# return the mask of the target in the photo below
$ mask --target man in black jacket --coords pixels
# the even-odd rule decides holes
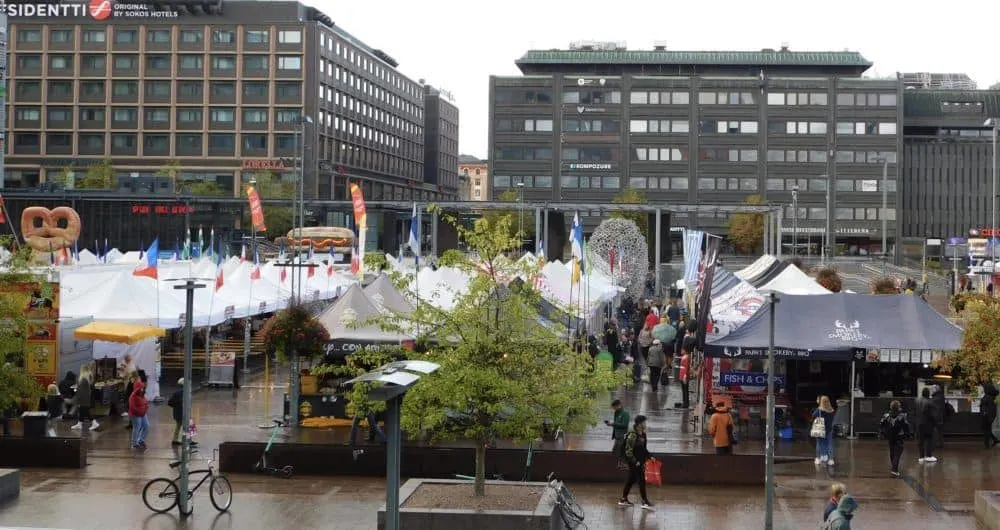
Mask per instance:
[[[891,475],[898,478],[900,476],[899,463],[904,447],[904,442],[911,434],[911,428],[908,421],[906,413],[902,411],[901,404],[898,400],[893,400],[890,404],[890,409],[883,417],[880,423],[881,432],[888,442],[889,447],[891,470]]]
[[[932,393],[932,401],[934,402],[936,415],[935,419],[934,444],[934,448],[943,448],[943,424],[952,416],[949,412],[948,405],[945,399],[944,391],[940,385],[934,385]]]
[[[996,419],[998,410],[996,402],[996,398],[1000,393],[994,384],[991,382],[984,385],[984,395],[980,400],[981,426],[984,439],[985,448],[989,449],[996,445],[1000,442],[993,433],[993,425]]]
[[[924,463],[932,463],[937,461],[937,458],[933,456],[934,442],[934,435],[938,414],[936,410],[936,406],[931,398],[930,388],[925,387],[921,393],[921,397],[916,400],[916,408],[917,436],[920,455],[919,462]]]

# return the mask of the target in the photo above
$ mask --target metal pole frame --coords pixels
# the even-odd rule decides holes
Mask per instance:
[[[387,457],[386,519],[385,526],[387,530],[400,530],[399,499],[402,436],[401,431],[401,414],[403,395],[399,395],[387,401],[386,417]]]
[[[658,297],[662,295],[661,287],[661,256],[662,234],[662,210],[658,208],[655,213],[655,241],[654,250],[655,254],[654,259],[654,294]]]
[[[992,131],[992,183],[991,206],[991,232],[990,239],[992,252],[990,256],[996,260],[997,254],[996,249],[996,245],[992,244],[994,240],[997,236],[996,232],[997,224],[997,193],[998,177],[997,154],[997,145],[998,125],[995,119],[992,122],[993,126]]]
[[[797,249],[798,244],[797,241],[798,213],[797,203],[798,199],[798,189],[792,189],[792,211],[793,217],[792,221],[793,225],[792,231],[793,235],[792,250],[792,259],[798,258]]]
[[[888,206],[887,202],[888,192],[887,190],[888,174],[887,170],[888,166],[888,159],[883,156],[882,193],[881,226],[882,234],[882,250],[884,266],[883,267],[883,274],[885,274],[889,256],[887,240],[887,218]]]
[[[770,308],[769,323],[769,344],[767,356],[767,376],[766,415],[765,464],[765,530],[771,530],[773,526],[773,515],[775,495],[774,461],[775,407],[774,379],[775,375],[775,334],[776,306],[779,301],[777,294],[773,292],[768,295]]]
[[[826,194],[826,219],[823,263],[825,264],[827,259],[833,262],[835,255],[835,251],[836,241],[832,226],[833,209],[832,204],[831,176],[827,173]]]
[[[186,290],[186,307],[184,337],[184,343],[185,353],[183,374],[184,378],[182,408],[182,434],[181,463],[179,473],[179,488],[178,505],[181,517],[187,517],[192,511],[189,507],[189,468],[191,445],[187,430],[191,422],[193,354],[193,324],[194,290],[206,286],[188,278],[183,285],[175,285],[173,289]]]

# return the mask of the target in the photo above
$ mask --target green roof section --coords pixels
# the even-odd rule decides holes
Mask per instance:
[[[983,119],[991,117],[1000,117],[1000,91],[994,90],[947,90],[925,89],[908,89],[903,92],[904,105],[903,109],[905,117],[920,118],[918,117],[935,118],[947,116],[958,118],[971,118],[980,115]]]
[[[869,67],[874,65],[859,53],[850,51],[836,52],[771,50],[761,51],[684,51],[662,50],[530,50],[516,61],[516,65],[573,64],[618,64],[623,65],[634,64],[638,65],[645,64],[739,66],[792,66]]]

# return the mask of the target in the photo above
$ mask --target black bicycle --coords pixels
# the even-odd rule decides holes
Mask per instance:
[[[212,505],[220,512],[227,512],[232,504],[233,496],[231,485],[227,478],[219,473],[213,464],[214,459],[206,462],[206,469],[189,470],[189,481],[201,474],[201,478],[197,483],[188,493],[188,509],[186,513],[181,511],[182,515],[189,515],[193,510],[193,506],[190,502],[194,494],[207,480],[209,484],[209,495]],[[179,486],[180,478],[173,479],[165,478],[155,478],[149,481],[145,486],[142,493],[143,502],[150,510],[156,513],[166,513],[179,504]],[[177,468],[182,464],[179,460],[169,464],[171,469]]]
[[[572,493],[566,486],[564,482],[554,479],[554,473],[550,473],[547,478],[549,488],[553,489],[556,495],[556,502],[564,528],[572,529],[576,529],[581,527],[586,528],[584,523],[585,515],[584,511],[577,501]]]

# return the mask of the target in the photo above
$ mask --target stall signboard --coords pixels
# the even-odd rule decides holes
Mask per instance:
[[[775,347],[774,352],[775,358],[781,360],[795,359],[802,360],[823,360],[836,361],[863,360],[865,356],[865,350],[850,349],[838,350],[804,350]],[[768,354],[768,348],[732,347],[721,347],[708,344],[705,351],[706,356],[710,357],[721,358],[764,359]]]
[[[210,367],[231,367],[235,366],[236,353],[231,351],[212,351],[210,358]]]
[[[721,372],[719,380],[722,386],[735,386],[762,387],[767,385],[767,374],[762,372]],[[778,374],[774,375],[776,387],[785,387],[785,379],[783,375]]]
[[[27,337],[24,355],[24,367],[26,373],[33,376],[43,386],[55,383],[57,379],[59,351],[58,334],[59,300],[59,283],[42,281],[38,282],[24,282],[0,286],[0,295],[21,295],[25,301],[22,313],[27,319]]]

